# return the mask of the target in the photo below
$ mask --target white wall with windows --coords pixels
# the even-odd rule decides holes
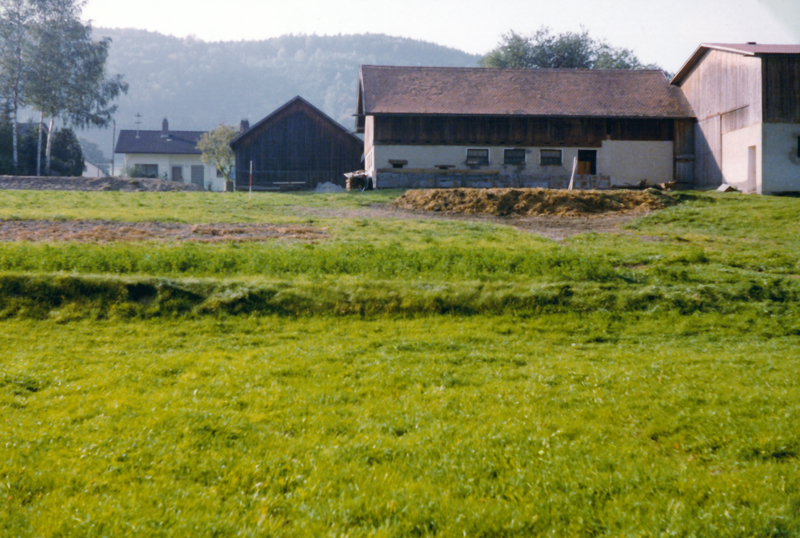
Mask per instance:
[[[365,164],[367,173],[374,178],[381,170],[392,171],[404,170],[434,173],[438,170],[483,170],[496,172],[502,175],[526,175],[546,178],[571,175],[574,159],[579,158],[578,174],[609,176],[612,185],[634,185],[645,179],[649,185],[672,181],[674,176],[673,142],[667,141],[648,142],[634,141],[603,141],[601,148],[557,147],[512,147],[377,145],[372,147],[368,153]]]
[[[136,170],[150,177],[156,177],[163,180],[178,181],[185,183],[194,183],[210,191],[220,192],[225,190],[224,179],[216,171],[214,167],[203,164],[198,155],[152,154],[125,154],[125,170],[130,171]]]

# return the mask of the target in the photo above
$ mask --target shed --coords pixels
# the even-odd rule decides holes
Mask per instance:
[[[738,44],[701,44],[672,80],[672,84],[681,88],[698,117],[695,132],[695,166],[696,186],[700,188],[715,188],[724,183],[734,185],[744,192],[771,193],[800,191],[800,45]]]
[[[235,155],[237,189],[248,188],[251,163],[253,172],[253,189],[258,190],[301,190],[314,189],[318,184],[327,182],[345,186],[345,173],[362,169],[363,141],[320,110],[301,97],[297,96],[232,140],[231,145]]]

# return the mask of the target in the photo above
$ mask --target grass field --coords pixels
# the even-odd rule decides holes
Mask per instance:
[[[0,191],[0,219],[83,218],[130,221],[301,223],[327,229],[331,238],[311,244],[282,241],[249,244],[129,243],[110,244],[5,243],[0,251],[0,536],[795,536],[800,534],[800,232],[800,199],[687,193],[678,205],[629,224],[627,234],[584,234],[556,243],[507,226],[464,221],[369,219],[357,216],[337,217],[316,209],[351,211],[388,202],[399,193],[259,195],[248,212],[246,196],[199,193],[53,193]]]

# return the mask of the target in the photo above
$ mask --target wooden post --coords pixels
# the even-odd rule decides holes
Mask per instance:
[[[575,157],[573,163],[573,167],[571,177],[569,184],[568,190],[573,190],[574,184],[574,180],[576,172],[578,161],[578,159],[579,158]]]
[[[252,203],[252,182],[253,166],[253,162],[251,159],[250,164],[249,185],[249,201],[248,208],[251,209]]]

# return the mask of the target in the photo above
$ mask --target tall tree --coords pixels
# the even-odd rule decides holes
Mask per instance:
[[[106,38],[99,41],[93,41],[91,25],[83,23],[79,18],[83,4],[81,0],[32,0],[36,8],[31,27],[31,46],[25,88],[31,105],[40,112],[40,118],[49,117],[49,127],[47,131],[46,170],[49,175],[53,136],[56,132],[55,119],[60,118],[65,124],[81,128],[107,126],[117,107],[111,103],[122,93],[126,93],[128,87],[120,75],[107,77],[105,66],[111,41]]]
[[[13,168],[19,167],[18,118],[18,109],[26,104],[23,89],[25,77],[25,55],[30,39],[29,32],[33,9],[29,0],[0,0],[0,42],[3,46],[0,50],[0,93],[8,102],[11,128],[12,152]]]
[[[566,32],[556,35],[547,27],[543,27],[528,37],[512,32],[503,35],[497,47],[485,55],[480,63],[485,67],[512,68],[570,68],[599,69],[661,69],[656,65],[644,65],[630,49],[616,48],[603,41],[592,38],[586,29],[577,32]]]

